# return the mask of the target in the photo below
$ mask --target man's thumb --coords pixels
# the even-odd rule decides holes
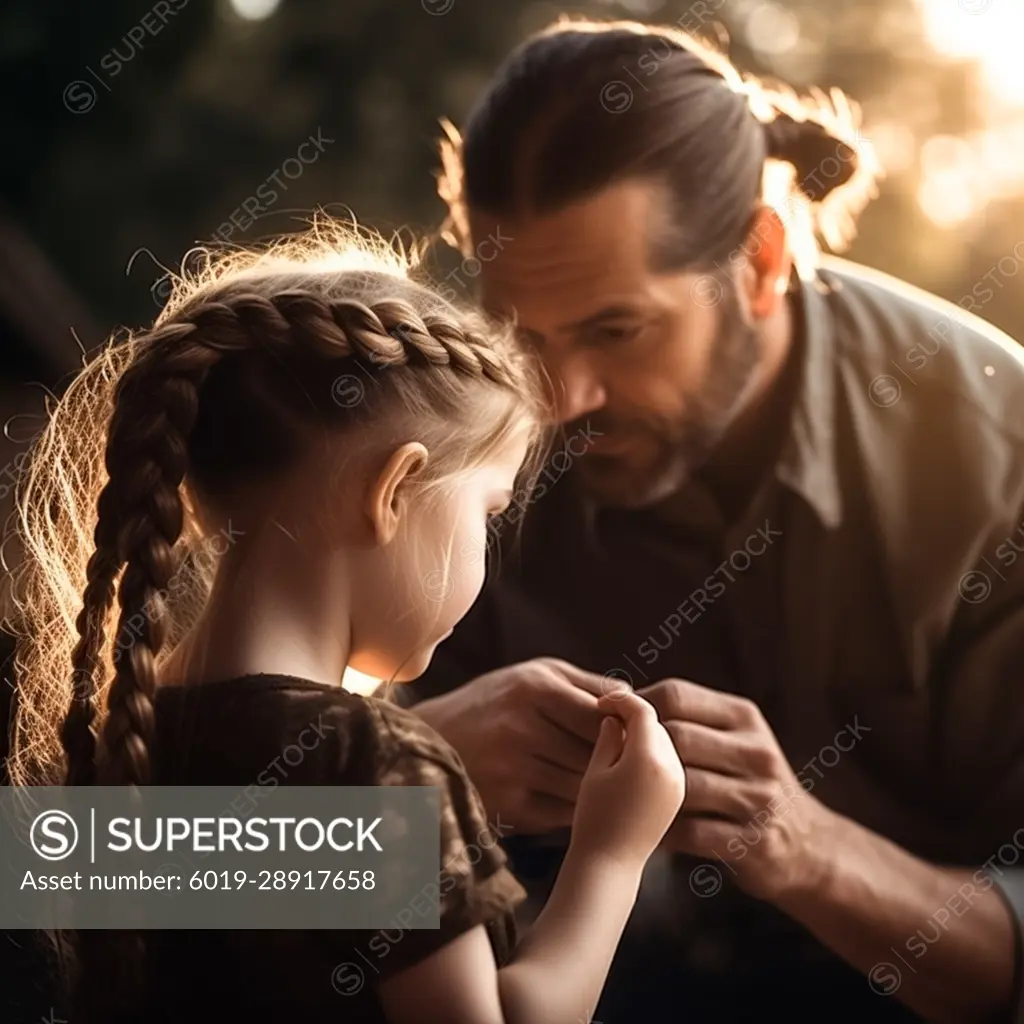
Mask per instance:
[[[622,752],[624,736],[620,721],[615,716],[606,716],[602,721],[596,743],[591,758],[589,767],[598,769],[611,767],[617,762]]]

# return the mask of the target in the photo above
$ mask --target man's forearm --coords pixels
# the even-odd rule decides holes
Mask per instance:
[[[867,982],[879,994],[898,998],[929,1021],[974,1022],[1006,1020],[1014,994],[1015,966],[1015,924],[991,877],[981,870],[939,868],[920,860],[888,840],[837,814],[833,819],[827,843],[816,845],[833,850],[820,872],[813,872],[816,885],[785,895],[777,905],[807,928],[823,943],[867,975]]]

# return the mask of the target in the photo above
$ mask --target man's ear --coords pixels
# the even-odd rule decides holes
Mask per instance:
[[[391,541],[397,532],[404,511],[405,491],[404,484],[423,469],[428,461],[428,452],[424,445],[418,442],[408,442],[393,452],[369,489],[365,510],[376,542],[382,545]]]
[[[792,266],[792,257],[787,244],[787,235],[785,225],[775,208],[762,204],[756,211],[751,229],[744,243],[744,254],[748,257],[744,283],[751,312],[755,319],[765,319],[775,312],[788,288]]]

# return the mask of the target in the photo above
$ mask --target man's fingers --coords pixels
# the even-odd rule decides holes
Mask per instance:
[[[528,740],[529,746],[526,752],[532,756],[548,762],[560,769],[582,775],[589,764],[594,744],[581,738],[577,733],[566,728],[549,719],[543,710],[538,708],[528,723]],[[598,718],[594,739],[600,726],[600,716]]]
[[[742,729],[751,726],[757,713],[756,706],[744,698],[714,690],[686,680],[669,679],[637,691],[654,705],[663,721],[680,719],[719,729]]]
[[[740,740],[737,733],[708,727],[687,721],[667,720],[664,724],[682,761],[688,766],[718,772],[725,775],[742,776],[747,775],[746,764],[747,745]]]
[[[735,824],[709,818],[691,817],[681,813],[669,829],[662,843],[662,847],[676,853],[683,853],[699,857],[713,857],[717,860],[721,859],[721,852],[727,851],[729,842],[736,838],[737,830]],[[697,874],[699,868],[695,868],[691,875],[691,885],[700,880]],[[707,879],[703,887],[710,889],[711,879]]]
[[[556,683],[539,688],[536,705],[539,712],[552,723],[573,734],[591,746],[596,741],[602,716],[597,707],[597,699],[592,694],[572,685],[566,685],[566,680],[555,675]]]
[[[711,814],[729,818],[741,823],[750,818],[752,813],[750,795],[744,782],[715,772],[693,767],[687,763],[687,790],[684,810],[685,814]]]
[[[564,676],[568,682],[597,698],[604,696],[616,685],[622,685],[622,681],[585,670],[568,662],[557,659],[545,659],[547,664],[556,672]]]
[[[537,794],[544,795],[575,804],[583,774],[567,771],[543,759],[533,758],[528,765],[524,781],[530,791]]]

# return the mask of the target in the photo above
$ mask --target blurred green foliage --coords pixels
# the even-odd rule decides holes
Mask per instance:
[[[240,243],[301,226],[314,206],[342,214],[350,207],[361,221],[387,231],[406,226],[418,232],[434,229],[445,212],[433,189],[439,117],[461,120],[494,66],[523,35],[565,12],[672,22],[685,17],[694,0],[554,4],[527,0],[286,0],[266,19],[245,21],[226,0],[169,0],[157,4],[110,0],[92,4],[4,0],[0,15],[4,156],[0,164],[0,191],[10,211],[88,304],[101,327],[145,323],[156,313],[162,265],[175,266],[188,248],[211,237],[236,214],[231,240]],[[951,65],[932,51],[923,36],[916,0],[727,0],[716,13],[735,61],[745,69],[786,80],[798,88],[839,86],[862,103],[869,137],[873,117],[910,133],[915,146],[935,133],[965,134],[978,126],[980,114],[970,68]],[[942,230],[924,217],[915,200],[914,162],[882,184],[882,196],[868,209],[850,256],[957,300],[1023,237],[1020,200],[1005,199],[968,225]],[[1006,287],[986,306],[984,315],[1011,333],[1024,336],[1024,289]],[[312,136],[322,141],[315,160],[297,160],[298,147]],[[261,208],[255,222],[240,210],[247,199]],[[797,45],[775,45],[792,35],[798,25]]]

